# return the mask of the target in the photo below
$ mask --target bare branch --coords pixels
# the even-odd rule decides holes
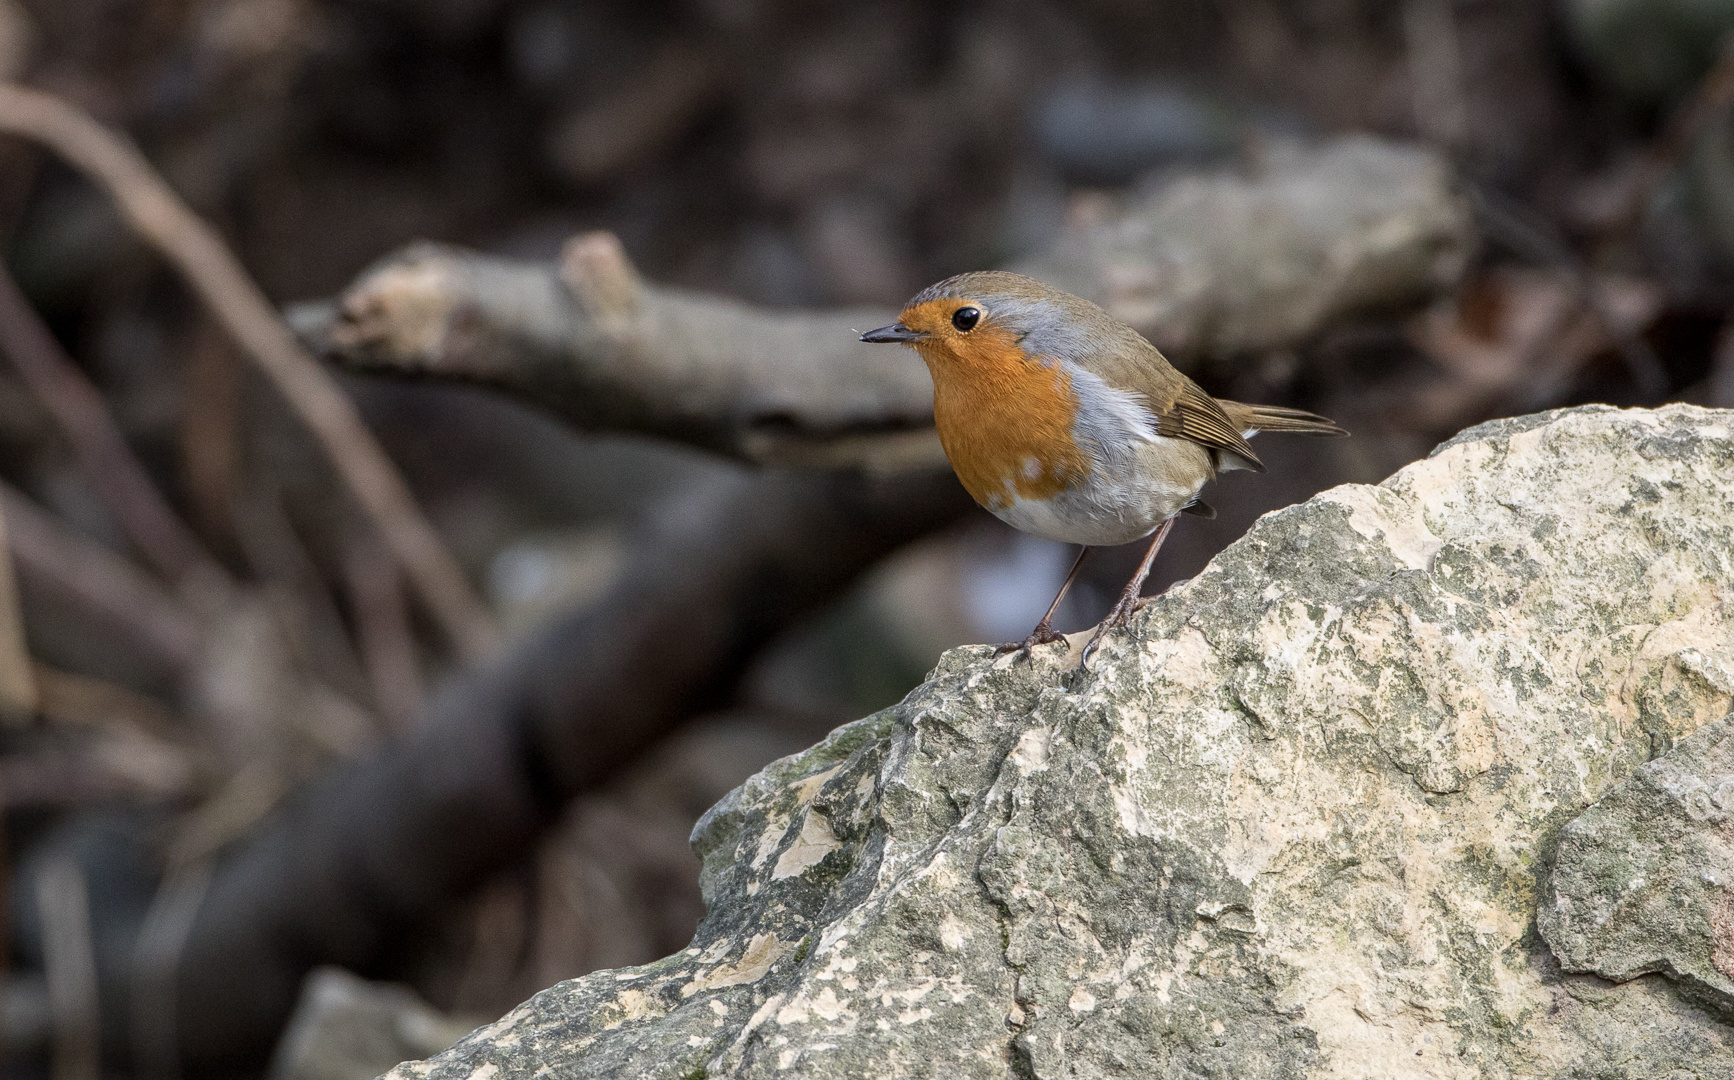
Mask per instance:
[[[893,320],[894,311],[770,312],[721,298],[644,284],[610,234],[589,234],[570,241],[559,266],[494,258],[435,245],[416,245],[369,272],[345,295],[326,341],[344,361],[366,370],[453,378],[490,384],[528,398],[583,428],[639,431],[760,462],[801,460],[841,438],[932,426],[931,387],[918,361],[855,341],[857,333]],[[927,434],[927,464],[939,463],[937,443]]]
[[[504,259],[428,244],[412,246],[364,274],[335,305],[307,306],[294,315],[298,329],[345,364],[364,370],[465,380],[496,386],[528,398],[582,428],[640,431],[758,462],[866,463],[886,472],[937,463],[930,381],[913,357],[856,343],[857,332],[894,319],[891,309],[778,312],[641,281],[612,236],[592,233],[571,241],[558,265]],[[1185,178],[1124,206],[1085,207],[1051,251],[1015,267],[1097,301],[1150,336],[1179,362],[1295,346],[1349,313],[1418,300],[1455,282],[1474,243],[1472,217],[1438,155],[1367,139],[1346,139],[1312,150],[1274,148],[1251,177],[1229,174]]]
[[[12,557],[6,535],[4,512],[0,508],[0,723],[12,724],[28,720],[36,709],[38,702],[37,688],[25,642],[24,625],[20,609]]]
[[[460,654],[473,660],[494,651],[499,631],[452,556],[415,503],[400,474],[361,421],[353,403],[306,352],[213,229],[190,211],[135,149],[86,114],[54,96],[12,85],[0,85],[0,131],[42,142],[99,182],[116,202],[126,220],[171,261],[318,438],[345,484],[372,520],[419,593]]]
[[[139,803],[182,801],[199,790],[200,772],[193,756],[181,747],[161,739],[88,733],[76,749],[56,748],[0,755],[0,806],[7,808],[87,808],[124,801]]]

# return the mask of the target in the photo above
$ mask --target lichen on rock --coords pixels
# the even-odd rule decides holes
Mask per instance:
[[[400,1066],[393,1077],[988,1077],[1218,1076],[1223,1077],[1734,1077],[1734,1028],[1727,1013],[1650,964],[1597,976],[1562,969],[1534,921],[1568,822],[1731,710],[1734,640],[1734,413],[1676,406],[1650,411],[1585,407],[1472,428],[1378,486],[1346,485],[1264,518],[1198,576],[1152,603],[1084,670],[1065,664],[1062,646],[1015,664],[983,647],[954,650],[906,700],[766,769],[711,810],[695,831],[709,913],[689,949],[645,967],[595,973],[551,988],[438,1057]]]

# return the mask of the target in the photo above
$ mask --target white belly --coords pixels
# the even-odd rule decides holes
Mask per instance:
[[[1189,441],[1156,436],[1114,464],[1099,463],[1086,480],[1048,499],[1019,499],[991,512],[1014,528],[1053,541],[1094,546],[1118,545],[1141,539],[1196,498],[1210,476],[1208,452]]]

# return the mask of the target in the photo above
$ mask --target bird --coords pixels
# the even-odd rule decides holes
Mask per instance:
[[[1247,404],[1214,398],[1171,364],[1153,343],[1094,303],[1016,272],[982,271],[951,276],[922,290],[905,305],[895,323],[860,334],[859,341],[912,346],[931,372],[936,432],[957,477],[975,501],[1014,529],[1081,548],[1052,604],[1025,641],[1000,647],[1029,656],[1035,646],[1061,640],[1051,622],[1091,548],[1150,540],[1136,572],[1081,654],[1084,666],[1112,628],[1125,625],[1138,606],[1145,578],[1177,515],[1215,516],[1199,493],[1219,472],[1265,469],[1247,440],[1262,430],[1337,437],[1348,433],[1326,417],[1289,407]]]

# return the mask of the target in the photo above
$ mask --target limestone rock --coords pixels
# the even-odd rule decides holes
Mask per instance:
[[[1644,765],[1562,831],[1557,863],[1537,917],[1539,930],[1565,968],[1622,982],[1658,971],[1698,991],[1713,1004],[1734,1013],[1734,715],[1705,726],[1659,758]],[[1675,656],[1682,679],[1703,679],[1713,686],[1734,681],[1725,670],[1701,670],[1707,659],[1688,649]]]
[[[1674,405],[1654,412],[1588,408],[1498,422],[1470,430],[1378,486],[1345,486],[1266,517],[1195,579],[1153,602],[1085,671],[1067,667],[1058,645],[1015,665],[983,648],[955,649],[907,700],[768,767],[716,806],[695,830],[709,912],[690,948],[646,967],[600,972],[555,986],[431,1060],[400,1066],[392,1077],[908,1077],[1734,1077],[1734,1025],[1660,974],[1619,981],[1564,972],[1534,926],[1562,828],[1649,761],[1730,712],[1734,689],[1734,414]]]
[[[367,1080],[402,1058],[405,1053],[434,1053],[451,1045],[475,1022],[465,1025],[439,1012],[407,988],[399,985],[370,982],[337,967],[320,967],[307,975],[297,1006],[272,1062],[269,1080]]]

